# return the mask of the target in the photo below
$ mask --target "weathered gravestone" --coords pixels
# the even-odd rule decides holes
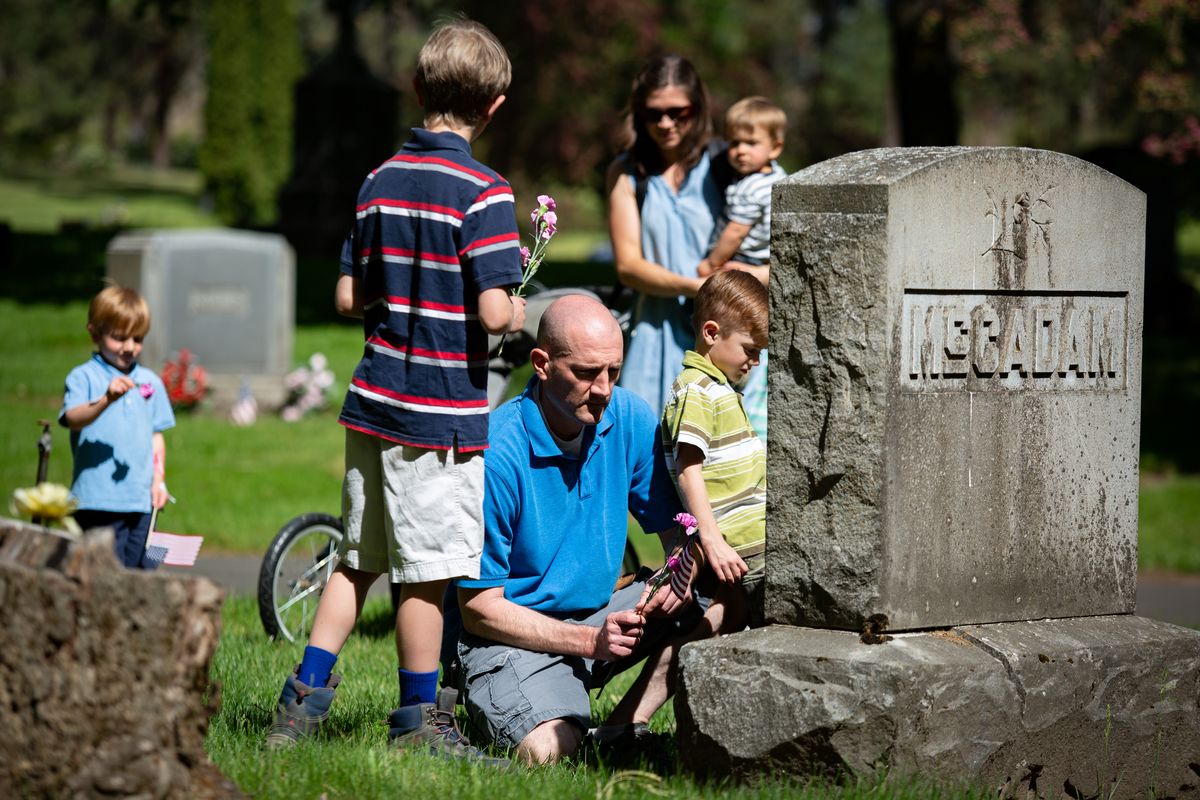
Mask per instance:
[[[0,650],[0,797],[92,797],[225,798],[242,794],[208,759],[202,747],[210,716],[219,705],[219,688],[209,683],[209,668],[218,641],[223,590],[208,580],[126,570],[114,558],[111,530],[90,532],[80,542],[42,528],[0,519],[0,605],[5,611],[3,646]]]
[[[141,231],[118,236],[108,245],[107,276],[118,283],[138,290],[151,305],[152,323],[141,361],[158,372],[165,361],[187,348],[208,372],[212,398],[219,406],[233,403],[243,382],[248,383],[260,402],[277,406],[284,398],[283,376],[292,368],[295,298],[295,268],[293,251],[283,236],[232,229]]]
[[[1135,602],[1144,195],[1099,168],[1062,154],[1014,148],[922,148],[867,150],[815,165],[781,183],[774,194],[767,556],[765,615],[775,626],[687,647],[681,656],[679,722],[684,758],[696,769],[751,773],[773,763],[800,772],[889,770],[1059,796],[1061,792],[1176,793],[1200,784],[1200,760],[1200,633],[1131,616]]]

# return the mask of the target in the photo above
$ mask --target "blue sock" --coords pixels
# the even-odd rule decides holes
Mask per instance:
[[[325,688],[338,657],[337,654],[309,645],[305,649],[298,676],[300,681],[311,687],[318,688]]]
[[[400,706],[416,705],[423,703],[434,703],[436,699],[438,675],[438,671],[426,672],[411,672],[402,668],[398,669],[400,687]]]

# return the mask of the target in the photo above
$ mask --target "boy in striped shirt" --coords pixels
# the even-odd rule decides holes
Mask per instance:
[[[677,484],[682,501],[697,522],[699,540],[692,586],[699,598],[712,597],[703,622],[688,640],[741,630],[750,619],[751,595],[762,590],[765,536],[766,461],[763,444],[750,424],[739,393],[734,388],[758,362],[759,353],[766,346],[768,305],[766,288],[752,275],[739,270],[726,270],[707,279],[695,298],[694,322],[695,348],[684,355],[683,369],[674,382],[661,422],[667,466]]]
[[[426,117],[400,152],[369,174],[359,192],[355,223],[343,249],[335,302],[339,313],[363,318],[365,346],[338,420],[346,429],[346,468],[342,503],[345,534],[339,549],[339,565],[325,586],[302,662],[285,683],[267,739],[268,746],[288,746],[316,732],[327,715],[340,677],[331,673],[339,652],[355,624],[369,588],[382,573],[402,586],[396,629],[401,706],[389,715],[389,739],[395,746],[431,750],[448,756],[482,757],[459,734],[453,718],[455,691],[437,688],[443,594],[453,578],[478,578],[483,541],[483,451],[488,445],[487,335],[519,330],[524,322],[524,300],[512,296],[509,288],[521,282],[521,261],[512,190],[502,177],[472,157],[471,145],[501,105],[511,78],[511,65],[503,46],[480,24],[461,18],[439,25],[419,53],[414,89]]]

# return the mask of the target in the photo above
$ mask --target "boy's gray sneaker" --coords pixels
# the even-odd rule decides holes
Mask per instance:
[[[437,695],[437,702],[403,706],[393,711],[388,718],[389,727],[388,738],[392,746],[405,749],[424,749],[432,755],[448,758],[461,758],[485,765],[506,768],[512,764],[509,760],[489,757],[470,743],[458,728],[454,713],[458,692],[451,688],[442,688]]]
[[[585,740],[599,759],[609,767],[623,768],[644,767],[660,773],[667,768],[668,762],[665,756],[670,736],[650,731],[646,723],[629,723],[624,725],[602,726],[588,730]]]
[[[321,724],[329,715],[329,710],[334,698],[336,688],[341,683],[341,675],[331,674],[325,688],[313,688],[301,682],[298,677],[299,664],[293,672],[285,681],[266,740],[266,746],[270,748],[291,747],[302,739],[312,736],[318,732]]]

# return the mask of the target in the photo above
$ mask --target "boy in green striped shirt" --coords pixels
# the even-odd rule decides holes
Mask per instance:
[[[768,299],[765,287],[749,272],[731,269],[718,272],[703,284],[695,299],[693,319],[696,346],[684,356],[683,369],[673,383],[661,424],[667,463],[684,504],[697,521],[699,550],[693,585],[700,597],[712,597],[703,622],[691,639],[740,630],[750,621],[751,593],[762,591],[765,533],[766,465],[764,447],[749,420],[740,395],[733,387],[745,378],[767,344]]]
[[[688,539],[688,551],[673,554],[670,561],[685,566],[665,567],[659,581],[671,575],[671,592],[680,597],[694,595],[706,611],[699,625],[648,657],[644,668],[610,716],[610,724],[589,732],[593,742],[604,748],[631,736],[635,742],[648,735],[646,722],[672,695],[678,651],[686,643],[744,629],[761,602],[750,597],[761,593],[765,542],[765,455],[762,443],[749,421],[740,396],[733,388],[756,365],[767,338],[767,290],[749,273],[730,268],[716,272],[701,287],[694,301],[695,349],[685,352],[682,371],[671,387],[661,426],[666,460],[686,509],[695,517],[698,536]],[[654,588],[645,593],[637,609],[646,615],[655,613],[664,595]],[[630,720],[625,724],[614,724],[611,720]]]

